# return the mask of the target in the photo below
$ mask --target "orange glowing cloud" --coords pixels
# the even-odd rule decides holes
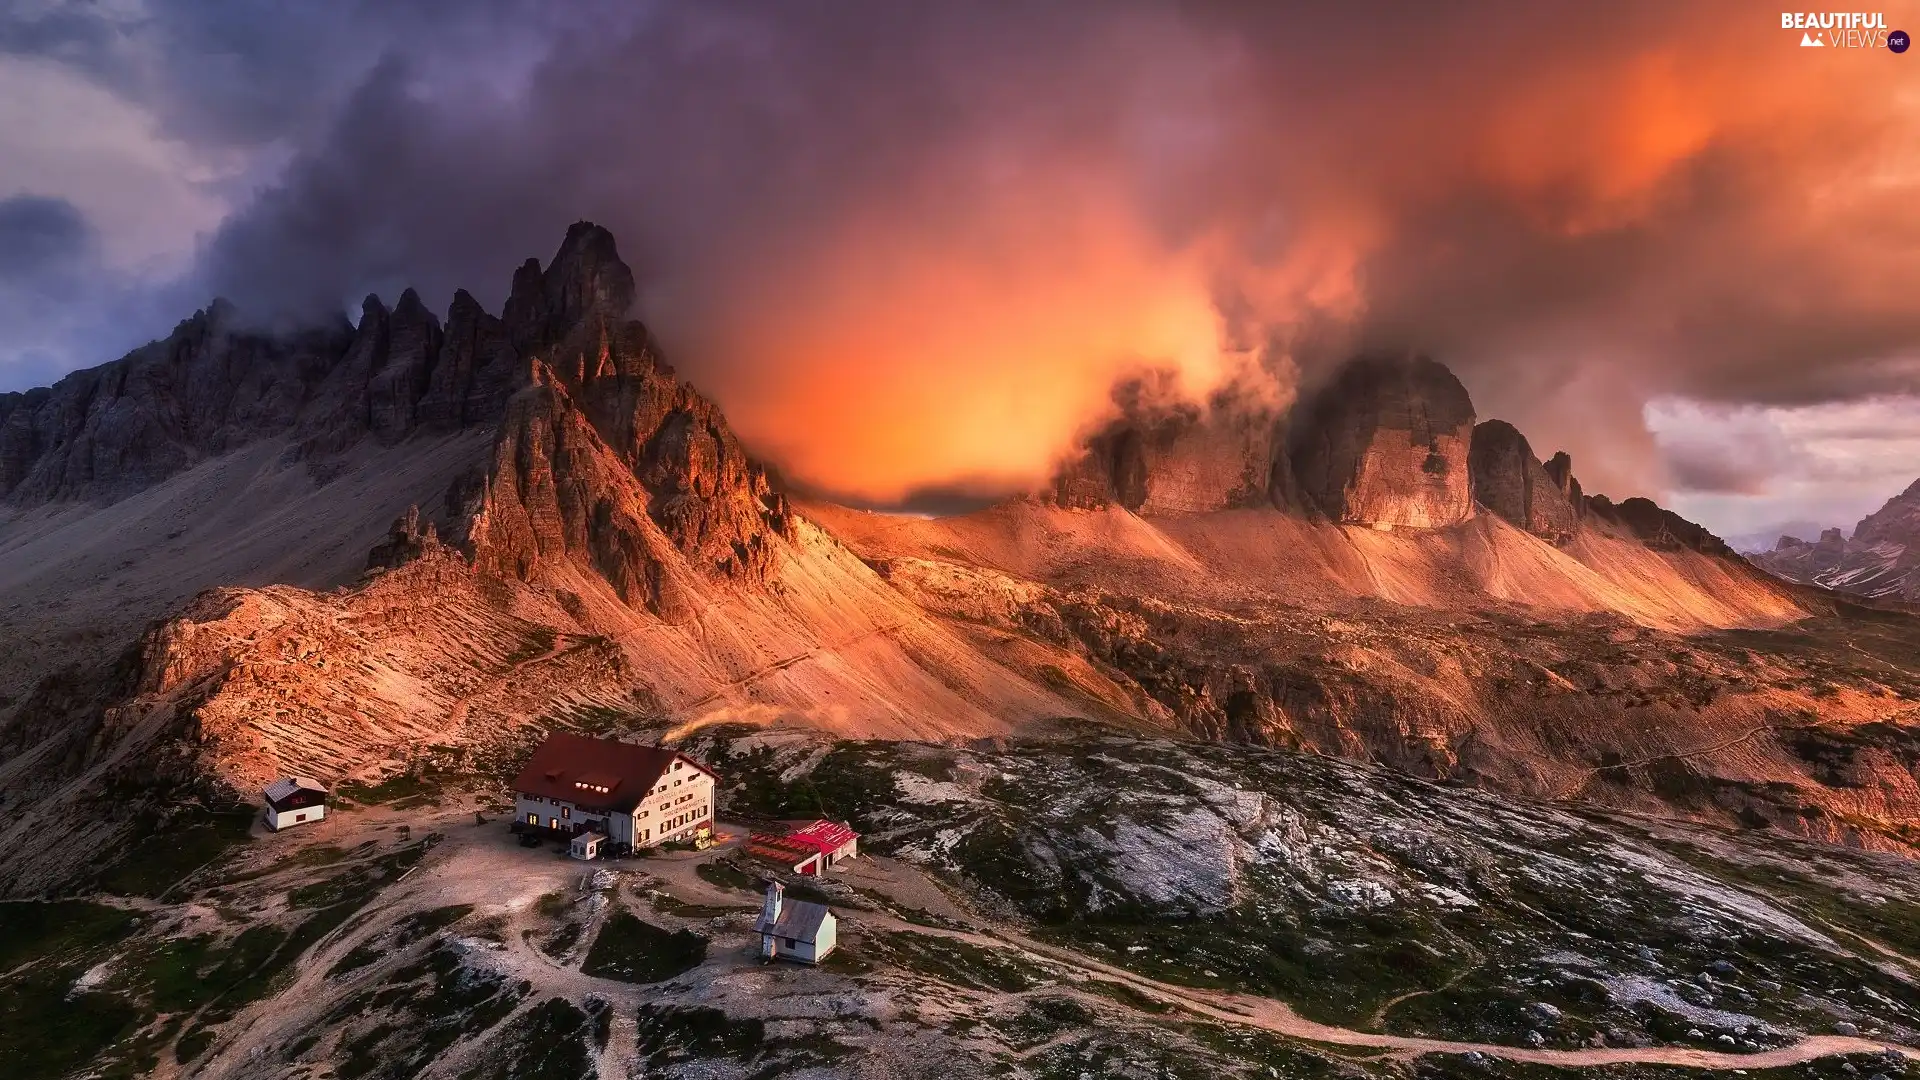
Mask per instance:
[[[669,5],[629,31],[563,33],[520,102],[483,124],[399,78],[369,84],[337,136],[213,248],[232,259],[225,286],[244,292],[313,270],[307,293],[355,296],[404,256],[409,280],[443,296],[582,215],[612,227],[644,282],[641,311],[679,368],[719,402],[753,450],[808,487],[885,503],[931,487],[1006,493],[1035,485],[1113,410],[1113,384],[1152,369],[1197,402],[1233,383],[1278,404],[1356,347],[1421,349],[1454,367],[1484,413],[1515,422],[1540,448],[1567,447],[1592,489],[1658,494],[1663,479],[1642,406],[1661,397],[1795,404],[1901,390],[1920,351],[1920,53],[1802,47],[1774,13],[1735,3],[1336,5],[1177,4],[909,5],[854,1],[827,15],[795,4]],[[1913,4],[1887,19],[1920,26]]]

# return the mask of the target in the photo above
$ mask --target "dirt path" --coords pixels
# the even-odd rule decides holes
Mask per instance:
[[[1721,751],[1749,741],[1760,735],[1774,730],[1773,725],[1760,725],[1740,734],[1710,745],[1690,750],[1661,753],[1608,766],[1587,769],[1578,782],[1551,797],[1552,801],[1565,801],[1576,798],[1601,772],[1613,769],[1627,769],[1643,767],[1660,761],[1681,761]]]
[[[1408,1058],[1431,1053],[1462,1054],[1473,1052],[1489,1057],[1532,1063],[1574,1067],[1619,1064],[1665,1064],[1711,1069],[1751,1069],[1792,1065],[1836,1054],[1897,1052],[1910,1060],[1920,1061],[1920,1049],[1858,1037],[1813,1036],[1787,1047],[1745,1054],[1727,1053],[1679,1047],[1544,1049],[1384,1034],[1337,1027],[1307,1020],[1281,1001],[1254,996],[1171,985],[1008,931],[958,931],[919,926],[873,913],[863,913],[855,922],[881,926],[887,930],[950,938],[989,948],[1013,949],[1129,988],[1190,1013],[1226,1023],[1255,1027],[1283,1036],[1334,1045],[1378,1049]]]
[[[838,642],[824,643],[807,649],[797,654],[771,662],[744,675],[724,683],[708,694],[682,707],[678,712],[689,713],[719,699],[728,693],[774,673],[785,670],[822,653],[833,653],[874,637],[898,631],[904,625],[898,622],[866,630]],[[700,725],[696,720],[662,737],[662,741],[683,736]]]
[[[1016,932],[999,928],[955,930],[912,924],[878,912],[848,912],[844,920],[853,925],[954,939],[989,948],[1017,950],[1080,973],[1116,983],[1190,1013],[1225,1023],[1256,1027],[1282,1036],[1334,1045],[1382,1050],[1395,1057],[1414,1057],[1431,1053],[1460,1054],[1475,1052],[1488,1057],[1532,1063],[1576,1067],[1621,1064],[1663,1064],[1722,1070],[1740,1070],[1791,1065],[1837,1054],[1896,1052],[1910,1060],[1920,1061],[1920,1048],[1857,1037],[1813,1036],[1786,1047],[1751,1053],[1728,1053],[1680,1047],[1548,1049],[1395,1035],[1336,1027],[1304,1018],[1283,1002],[1269,998],[1167,984]],[[888,870],[924,876],[895,862]]]

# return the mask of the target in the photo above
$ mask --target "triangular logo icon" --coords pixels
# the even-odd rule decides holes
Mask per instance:
[[[1814,38],[1808,32],[1803,32],[1802,47],[1824,47],[1825,44],[1823,40]]]

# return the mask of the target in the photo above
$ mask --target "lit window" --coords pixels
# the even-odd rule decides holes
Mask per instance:
[[[563,807],[561,813],[562,819],[570,819],[571,811],[571,807]]]

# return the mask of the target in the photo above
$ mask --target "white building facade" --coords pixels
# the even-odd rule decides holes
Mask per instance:
[[[638,850],[676,841],[689,841],[712,829],[715,775],[702,764],[676,751],[556,732],[537,750],[516,781],[515,821],[518,831],[540,831],[560,838],[597,830],[615,845]]]
[[[325,816],[328,790],[317,781],[307,777],[296,776],[280,779],[267,786],[263,793],[266,805],[263,819],[270,829],[276,831],[295,825],[321,821]]]

